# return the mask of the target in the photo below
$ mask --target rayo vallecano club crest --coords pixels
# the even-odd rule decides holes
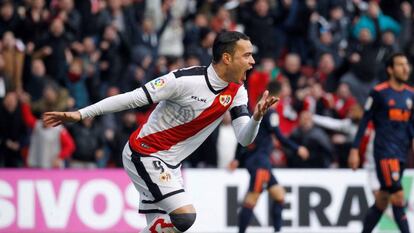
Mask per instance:
[[[231,95],[220,95],[219,100],[221,105],[225,106],[224,107],[228,105],[229,104],[230,104],[232,98]]]

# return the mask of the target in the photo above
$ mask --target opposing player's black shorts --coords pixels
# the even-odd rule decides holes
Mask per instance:
[[[405,163],[402,163],[399,159],[393,158],[388,158],[384,159],[376,160],[376,168],[377,176],[381,186],[380,185],[380,190],[389,192],[390,193],[394,193],[398,191],[402,190],[402,186],[401,181],[405,167]]]
[[[272,173],[270,168],[260,167],[256,167],[258,168],[250,168],[248,169],[250,176],[249,192],[261,193],[263,190],[268,188],[274,185],[278,184],[278,183],[275,177]]]

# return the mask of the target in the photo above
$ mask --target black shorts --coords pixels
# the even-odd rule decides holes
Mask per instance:
[[[250,176],[249,192],[262,193],[263,189],[267,189],[272,186],[278,184],[278,183],[270,168],[257,167],[259,168],[248,169]]]
[[[376,160],[376,168],[377,176],[381,186],[380,185],[380,190],[389,192],[390,193],[394,193],[398,191],[402,190],[402,186],[401,181],[403,174],[404,169],[406,164],[402,162],[398,159],[394,158],[386,158],[384,159]]]

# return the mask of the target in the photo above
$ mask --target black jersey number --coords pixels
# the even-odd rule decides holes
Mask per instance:
[[[161,161],[153,161],[153,165],[156,170],[161,170],[160,174],[161,172],[162,174],[165,170],[163,166],[162,165]]]

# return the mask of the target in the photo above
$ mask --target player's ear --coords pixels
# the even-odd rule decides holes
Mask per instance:
[[[387,65],[386,70],[388,77],[390,77],[392,73],[392,66],[388,66]]]
[[[223,53],[222,56],[222,60],[224,64],[230,64],[231,60],[232,62],[232,58],[231,54],[227,53]]]

